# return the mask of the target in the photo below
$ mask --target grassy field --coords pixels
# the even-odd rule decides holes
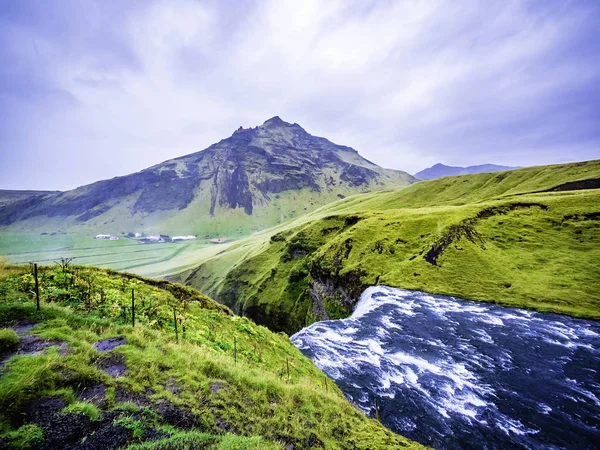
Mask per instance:
[[[43,235],[36,233],[1,233],[0,238],[0,255],[4,255],[11,264],[22,264],[30,262],[35,262],[43,264],[52,264],[62,258],[73,258],[73,262],[79,265],[88,265],[121,270],[135,271],[143,273],[146,266],[155,266],[175,261],[174,270],[178,269],[177,261],[185,261],[187,254],[196,252],[200,249],[218,247],[204,239],[156,244],[141,244],[134,240],[123,238],[113,241],[71,234]]]
[[[296,331],[315,320],[347,316],[362,291],[370,285],[381,284],[521,307],[600,319],[600,191],[596,189],[578,189],[581,185],[567,187],[574,190],[552,190],[567,183],[600,179],[600,161],[591,162],[523,169],[498,173],[450,177],[421,183],[396,191],[355,196],[324,207],[305,217],[232,244],[221,255],[207,255],[195,268],[186,270],[174,278],[201,289],[238,311],[275,330]]]
[[[356,448],[360,449],[417,448],[421,446],[394,434],[350,405],[338,388],[290,343],[287,336],[274,333],[244,318],[232,315],[231,311],[190,288],[99,269],[78,267],[44,267],[40,269],[42,308],[37,312],[31,295],[33,278],[28,267],[1,266],[0,273],[0,355],[5,364],[0,371],[0,445],[7,444],[12,448],[27,448],[37,444],[58,449],[70,442],[86,442],[89,448],[169,449],[194,448],[221,449],[271,449],[320,447],[329,449]],[[131,289],[137,298],[135,327],[131,326]],[[120,341],[114,349],[102,349],[110,338]],[[176,310],[179,338],[175,334],[172,310]],[[25,324],[37,325],[31,330],[18,329]]]

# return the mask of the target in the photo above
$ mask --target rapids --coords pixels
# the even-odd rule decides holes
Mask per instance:
[[[407,437],[438,449],[556,448],[579,449],[600,446],[600,323],[553,314],[535,312],[393,288],[378,286],[364,292],[351,317],[341,320],[318,322],[292,336],[292,342],[323,371],[333,379],[348,398],[366,413],[375,416],[375,403],[379,405],[381,421],[387,427]]]

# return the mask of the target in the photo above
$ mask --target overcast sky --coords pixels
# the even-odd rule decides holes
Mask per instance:
[[[102,179],[137,171],[162,161],[200,150],[230,135],[238,126],[255,127],[274,115],[303,126],[308,132],[357,149],[363,156],[380,165],[413,173],[437,162],[453,165],[492,163],[522,166],[600,158],[600,0],[540,0],[308,1],[264,1],[0,0],[0,189],[68,189]]]

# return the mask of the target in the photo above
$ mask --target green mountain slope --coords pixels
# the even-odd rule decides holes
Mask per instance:
[[[600,318],[600,161],[582,163],[529,168],[506,172],[449,177],[415,184],[401,190],[355,196],[324,207],[305,217],[231,245],[218,255],[206,256],[197,266],[172,277],[198,288],[239,312],[272,329],[291,333],[316,320],[348,316],[361,293],[369,285],[381,284],[546,311],[551,311],[585,317]]]
[[[97,182],[70,191],[23,199],[0,208],[0,230],[7,232],[64,232],[117,234],[130,231],[170,234],[197,234],[214,237],[246,235],[299,216],[330,202],[353,194],[401,187],[415,181],[414,177],[404,172],[384,169],[366,160],[351,148],[334,144],[323,138],[312,136],[297,124],[290,124],[275,116],[258,127],[238,130],[231,136],[202,151],[168,161],[134,174]]]
[[[0,207],[16,201],[19,201],[33,197],[51,194],[58,194],[60,191],[43,191],[21,190],[0,190]]]
[[[360,449],[423,448],[392,433],[377,422],[364,416],[345,399],[339,389],[290,343],[288,338],[232,314],[230,310],[188,287],[95,268],[53,266],[40,268],[41,310],[37,311],[31,293],[35,287],[29,266],[1,266],[0,271],[0,448],[81,448],[175,449],[194,448],[219,449],[301,449],[305,448]],[[133,289],[136,301],[135,323],[132,327],[131,293]],[[173,310],[177,321],[178,337],[175,333]]]

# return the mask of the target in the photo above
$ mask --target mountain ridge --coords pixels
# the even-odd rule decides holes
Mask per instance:
[[[424,180],[429,180],[446,176],[453,176],[491,172],[495,172],[518,169],[522,167],[505,166],[492,164],[485,164],[468,166],[464,167],[460,166],[448,166],[441,163],[436,164],[414,174],[416,178]]]

